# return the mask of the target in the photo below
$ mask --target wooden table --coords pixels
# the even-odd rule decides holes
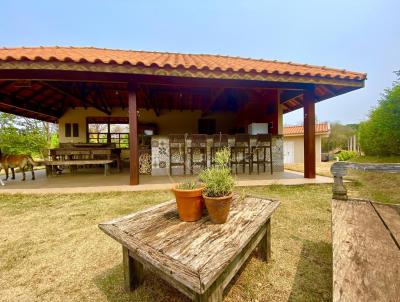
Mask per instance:
[[[342,200],[332,199],[332,208],[333,262],[333,301],[400,301],[400,205],[390,205],[377,203],[366,200]]]
[[[257,246],[262,259],[268,261],[271,256],[271,216],[279,205],[278,201],[250,197],[242,198],[236,195],[233,201],[229,218],[227,223],[220,225],[212,224],[206,214],[200,221],[188,223],[179,220],[174,199],[156,206],[149,209],[98,225],[104,232],[122,244],[123,248],[123,260],[126,290],[131,290],[139,286],[143,280],[143,266],[158,275],[191,299],[197,301],[222,301],[223,290],[241,267]]]

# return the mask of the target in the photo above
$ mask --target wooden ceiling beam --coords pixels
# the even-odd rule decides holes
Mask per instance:
[[[2,93],[0,93],[0,102],[3,104],[14,107],[22,111],[27,110],[25,111],[33,112],[44,115],[50,116],[54,118],[58,118],[60,117],[58,113],[49,108],[46,108],[46,113],[42,112],[43,111],[37,110],[38,108],[39,107],[31,104],[28,104],[19,98],[15,97]]]
[[[104,108],[111,112],[111,108],[108,103],[107,98],[104,93],[104,92],[101,88],[98,83],[95,83],[94,86],[94,91],[95,91],[97,96],[101,101],[103,104]]]
[[[140,88],[144,96],[144,98],[148,100],[148,102],[154,111],[157,117],[161,116],[160,115],[160,111],[161,111],[155,99],[155,93],[146,86],[140,85],[139,86],[139,90]]]
[[[73,99],[78,102],[83,104],[85,106],[93,107],[109,115],[112,113],[110,111],[99,106],[93,102],[84,97],[75,95],[68,91],[63,87],[59,87],[58,85],[54,83],[50,84],[51,83],[41,81],[40,83],[56,91]]]
[[[219,97],[224,93],[225,89],[223,88],[219,88],[211,90],[210,101],[207,106],[205,110],[204,111],[203,110],[202,117],[205,117],[209,112]]]
[[[280,99],[280,103],[284,103],[301,96],[303,95],[303,91],[283,91],[281,94]]]

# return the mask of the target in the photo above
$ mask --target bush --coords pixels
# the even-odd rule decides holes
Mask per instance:
[[[231,174],[231,171],[228,165],[230,158],[230,153],[229,149],[225,148],[225,149],[218,151],[215,156],[215,166],[202,171],[200,174],[200,179],[204,184],[205,188],[204,190],[204,194],[209,197],[219,197],[226,196],[232,193],[234,185],[234,180]]]
[[[370,112],[368,120],[360,124],[359,131],[359,142],[362,150],[366,155],[385,156],[396,156],[400,155],[400,81],[396,81],[391,88],[385,90],[381,100],[379,100],[379,105]],[[399,78],[400,80],[400,72],[398,72]]]
[[[353,158],[357,156],[357,153],[354,151],[350,151],[342,150],[337,156],[340,162],[341,161],[346,161]]]

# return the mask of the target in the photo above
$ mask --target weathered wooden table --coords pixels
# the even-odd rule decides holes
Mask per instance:
[[[390,205],[377,203],[365,200],[350,199],[345,201],[332,199],[333,263],[333,301],[400,301],[400,205]]]
[[[234,276],[257,246],[263,260],[268,261],[271,255],[271,230],[270,221],[272,215],[279,205],[278,201],[250,197],[242,198],[236,195],[233,201],[228,222],[222,225],[212,224],[207,215],[197,222],[186,223],[179,220],[174,200],[155,206],[149,209],[98,225],[104,232],[122,244],[123,248],[123,260],[126,290],[131,290],[139,286],[143,280],[143,266],[158,275],[191,299],[197,301],[222,301],[223,290]]]
[[[344,301],[400,301],[400,205],[391,205],[360,199],[349,199],[346,188],[343,183],[343,178],[347,173],[348,168],[363,171],[368,171],[394,173],[400,173],[400,164],[373,164],[342,162],[335,162],[331,169],[334,179],[332,206],[332,231],[333,253],[333,302]]]

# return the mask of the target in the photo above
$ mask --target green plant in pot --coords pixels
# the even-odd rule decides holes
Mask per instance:
[[[186,222],[198,221],[202,217],[204,205],[204,201],[202,195],[203,188],[204,188],[202,184],[196,181],[190,180],[185,181],[185,182],[178,184],[172,188],[173,193],[174,192],[176,200],[178,212],[180,219]]]
[[[210,218],[213,223],[221,224],[226,222],[229,214],[233,194],[234,180],[228,165],[230,158],[230,152],[228,148],[219,150],[215,155],[215,165],[212,167],[202,171],[200,174],[200,180],[204,185],[203,196]]]

